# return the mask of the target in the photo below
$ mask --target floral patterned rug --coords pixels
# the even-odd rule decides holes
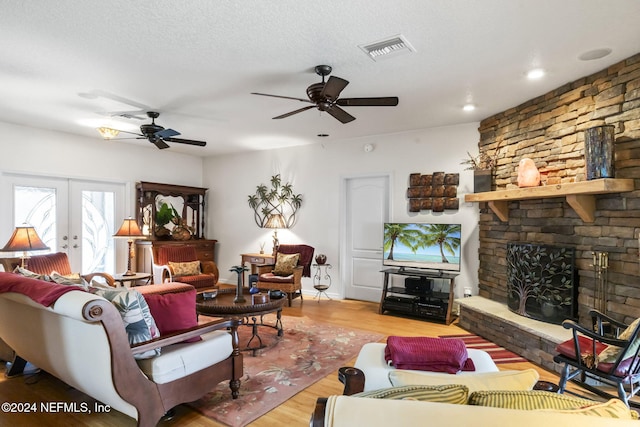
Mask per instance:
[[[302,390],[346,364],[357,355],[363,343],[380,341],[383,335],[360,330],[350,329],[317,322],[305,317],[292,317],[284,316],[282,320],[284,329],[284,336],[278,339],[275,330],[261,326],[259,333],[267,347],[253,356],[251,351],[244,351],[244,375],[241,379],[240,397],[236,400],[232,400],[228,382],[221,383],[211,392],[189,405],[206,416],[233,427],[244,426],[277,406]],[[247,342],[252,329],[243,325],[240,329],[240,346]],[[265,318],[265,323],[273,323],[268,314]],[[313,408],[309,408],[311,414]]]

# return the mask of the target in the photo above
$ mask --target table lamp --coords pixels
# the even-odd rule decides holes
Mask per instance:
[[[132,276],[137,274],[131,270],[131,261],[133,257],[132,246],[134,238],[143,238],[144,236],[141,231],[135,219],[130,217],[125,219],[122,225],[118,231],[114,235],[114,237],[125,237],[129,238],[128,243],[128,258],[127,271],[122,275],[127,276]]]
[[[282,228],[287,228],[282,215],[280,214],[271,214],[268,218],[264,228],[269,228],[274,229],[273,240],[273,251],[272,256],[276,256],[279,245],[279,241],[277,235],[277,229]]]
[[[21,267],[25,269],[25,262],[28,257],[27,252],[35,250],[48,250],[49,248],[42,241],[35,230],[33,226],[29,226],[25,224],[24,225],[16,227],[10,239],[1,251],[6,252],[10,252],[23,251]]]

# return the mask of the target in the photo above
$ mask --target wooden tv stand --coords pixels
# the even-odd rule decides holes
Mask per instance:
[[[384,275],[383,290],[379,307],[379,314],[383,314],[387,311],[399,313],[411,316],[443,322],[448,325],[455,319],[452,313],[455,283],[458,273],[424,270],[426,271],[396,268],[389,268],[381,271]],[[405,277],[405,287],[389,286],[391,274]],[[433,279],[448,281],[448,291],[433,291]],[[406,287],[408,277],[411,283],[410,289]]]

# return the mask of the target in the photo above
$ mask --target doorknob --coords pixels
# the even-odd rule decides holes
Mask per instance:
[[[67,249],[68,248],[68,244],[67,246],[66,244],[62,246],[62,249]]]
[[[68,238],[66,235],[62,237],[62,240],[68,240]]]
[[[73,247],[74,248],[79,248],[79,245],[78,244],[74,244]]]

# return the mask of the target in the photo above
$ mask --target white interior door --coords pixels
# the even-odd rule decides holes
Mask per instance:
[[[383,223],[388,221],[390,209],[389,197],[390,177],[386,175],[367,177],[347,178],[345,182],[345,231],[343,244],[345,256],[342,281],[345,285],[345,298],[376,302],[380,301],[383,283],[383,276],[380,272],[382,265]]]
[[[9,223],[5,228],[10,229],[24,223],[34,226],[39,236],[52,252],[63,252],[67,253],[73,271],[85,273],[97,271],[116,272],[116,261],[113,233],[124,217],[125,185],[111,183],[16,175],[5,175],[4,193],[10,201],[11,214],[2,214],[2,224]],[[117,265],[122,268],[122,260]]]

